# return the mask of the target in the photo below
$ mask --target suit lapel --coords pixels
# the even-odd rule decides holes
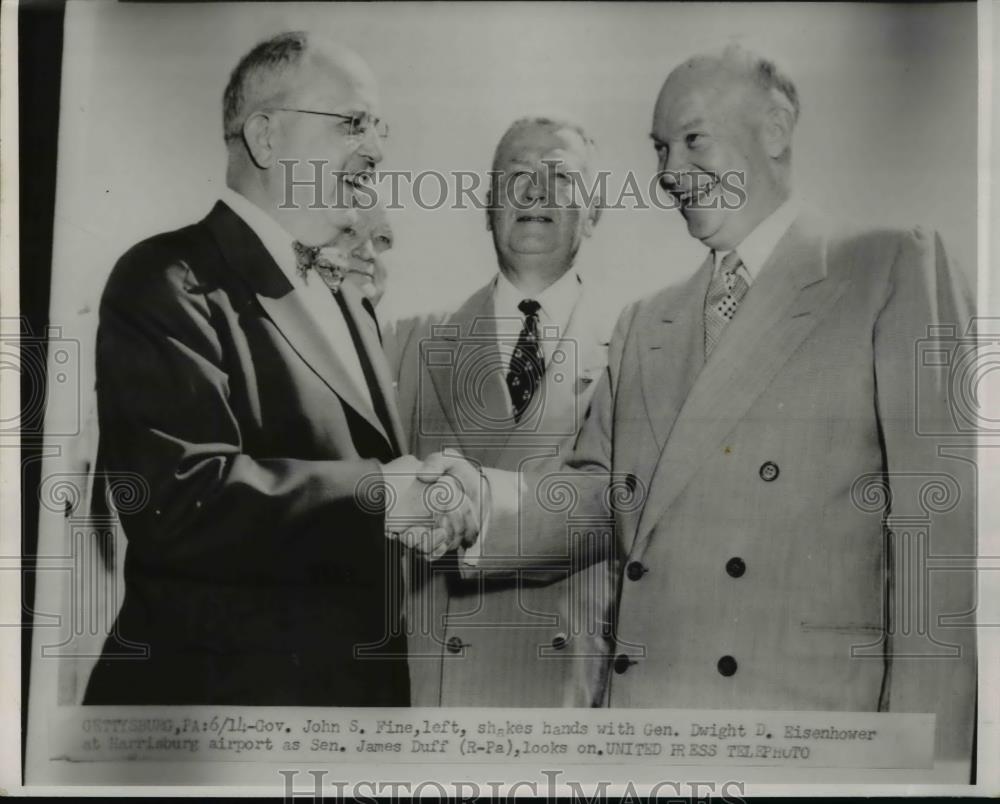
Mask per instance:
[[[248,282],[260,305],[293,350],[343,402],[351,407],[388,440],[388,435],[371,406],[363,397],[343,363],[330,346],[326,337],[315,322],[286,276],[276,264],[253,230],[224,203],[218,202],[205,221],[230,266]],[[386,397],[392,401],[388,406],[399,420],[393,396]],[[365,328],[358,318],[360,331],[364,332]]]
[[[431,332],[420,342],[421,364],[429,374],[443,413],[465,454],[475,457],[487,465],[492,465],[510,434],[514,421],[510,411],[505,380],[506,369],[496,339],[497,330],[492,298],[492,281],[472,295],[462,307]]]
[[[710,255],[697,272],[678,288],[654,314],[640,337],[640,370],[644,405],[656,439],[656,454],[663,450],[676,418],[704,363],[703,305],[714,266]]]
[[[584,283],[580,296],[560,337],[552,348],[547,346],[543,380],[544,401],[539,421],[531,427],[544,436],[558,437],[575,435],[584,411],[578,401],[599,377],[597,370],[606,367],[606,355],[601,355],[601,350],[605,348],[610,334],[601,324],[598,302],[603,301],[590,285]]]
[[[355,322],[374,373],[378,389],[386,403],[389,415],[392,433],[397,449],[401,449],[407,443],[399,412],[397,395],[389,366],[382,347],[377,324],[373,317],[364,309],[359,291],[350,282],[343,282],[340,290],[347,307]],[[384,428],[379,428],[384,435]]]
[[[694,382],[674,424],[649,484],[649,501],[642,514],[631,554],[640,555],[647,544],[653,529],[714,448],[721,449],[724,437],[734,428],[777,373],[843,291],[843,283],[826,280],[826,241],[817,226],[801,216],[784,236],[752,286],[739,311]],[[703,297],[697,304],[699,322],[703,317]]]

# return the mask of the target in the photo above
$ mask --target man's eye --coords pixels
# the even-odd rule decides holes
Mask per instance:
[[[345,227],[342,231],[346,236],[351,237],[356,236],[357,232],[353,227]]]
[[[391,248],[391,241],[388,237],[384,236],[376,236],[376,243],[386,249]]]
[[[702,146],[707,142],[707,138],[703,133],[689,133],[685,139],[686,143],[689,148],[697,148]]]

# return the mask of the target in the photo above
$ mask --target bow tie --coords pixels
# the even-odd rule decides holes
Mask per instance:
[[[338,293],[344,278],[344,272],[342,268],[336,265],[321,254],[321,248],[316,246],[307,246],[295,240],[293,246],[296,258],[297,269],[304,282],[308,283],[308,276],[310,269],[314,270],[333,293]]]

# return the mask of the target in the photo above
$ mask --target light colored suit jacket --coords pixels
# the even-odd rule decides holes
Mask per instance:
[[[973,573],[956,570],[975,553],[975,458],[949,373],[959,351],[924,360],[930,327],[946,335],[943,349],[959,346],[970,320],[970,305],[936,235],[925,230],[838,232],[808,213],[797,220],[779,243],[707,362],[704,355],[703,306],[713,267],[710,258],[688,281],[625,309],[611,342],[608,373],[601,382],[567,468],[575,471],[578,494],[595,511],[609,502],[602,492],[609,472],[626,473],[635,494],[615,507],[616,536],[622,554],[616,652],[607,695],[610,706],[936,712],[938,757],[968,757],[974,714]],[[560,519],[537,504],[537,475],[518,503],[520,544],[504,543],[506,511],[497,499],[483,554],[564,552]]]
[[[432,565],[411,561],[407,615],[414,706],[589,706],[603,687],[610,632],[607,614],[616,574],[610,556],[582,568],[566,559],[512,571],[496,568],[463,577],[454,555]],[[616,311],[607,310],[600,289],[587,282],[565,329],[557,338],[543,338],[545,373],[538,414],[515,423],[510,413],[505,366],[498,349],[492,296],[495,280],[476,292],[453,315],[402,322],[387,336],[387,352],[397,369],[400,404],[411,451],[420,458],[436,451],[457,450],[481,465],[513,470],[525,465],[558,467],[571,448],[595,387],[606,367],[608,343]]]

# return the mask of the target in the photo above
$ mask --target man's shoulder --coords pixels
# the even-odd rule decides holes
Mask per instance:
[[[188,286],[193,283],[203,281],[211,264],[217,261],[218,252],[214,247],[203,220],[180,228],[153,235],[132,246],[118,260],[112,270],[105,287],[104,295],[106,299],[121,296],[135,300]]]
[[[869,268],[875,265],[894,262],[902,254],[912,253],[918,255],[925,252],[939,240],[934,227],[917,223],[910,225],[874,224],[835,216],[809,208],[805,213],[803,219],[808,225],[820,231],[825,239],[828,266],[861,269]]]

